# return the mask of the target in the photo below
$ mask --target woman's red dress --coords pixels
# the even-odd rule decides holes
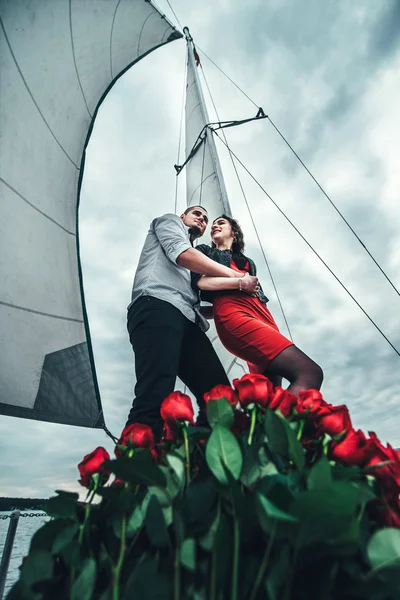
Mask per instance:
[[[214,319],[217,332],[222,343],[228,351],[247,362],[252,373],[263,373],[274,358],[293,343],[281,334],[268,308],[258,299],[240,291],[229,291],[225,293],[221,292],[215,295],[213,306]],[[233,259],[230,265],[232,269],[239,271]],[[249,270],[248,262],[245,267],[245,271]]]

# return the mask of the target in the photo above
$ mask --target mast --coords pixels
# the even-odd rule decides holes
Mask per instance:
[[[220,163],[212,131],[206,127],[210,122],[201,85],[197,71],[195,56],[195,48],[188,27],[184,27],[183,31],[187,42],[187,78],[186,101],[186,157],[190,154],[200,134],[205,138],[203,143],[197,152],[188,162],[186,168],[187,206],[199,204],[203,206],[208,210],[211,221],[223,213],[231,216],[231,210]]]

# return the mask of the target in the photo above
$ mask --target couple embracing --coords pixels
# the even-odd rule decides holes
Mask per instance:
[[[181,216],[166,214],[153,220],[142,250],[133,285],[131,302],[128,308],[128,332],[135,356],[136,377],[135,398],[126,424],[141,423],[151,426],[157,440],[161,438],[163,423],[160,414],[160,406],[165,397],[174,390],[177,375],[196,397],[199,407],[198,424],[206,425],[204,394],[218,384],[231,385],[212,344],[204,332],[210,327],[205,316],[214,318],[217,331],[223,345],[233,354],[246,361],[251,372],[264,374],[276,385],[280,385],[282,376],[290,382],[288,390],[297,395],[301,389],[320,389],[323,377],[321,368],[290,341],[282,335],[266,305],[268,301],[256,277],[256,267],[252,259],[244,255],[243,233],[237,221],[223,214],[211,223],[211,246],[204,244],[193,248],[193,242],[204,234],[208,223],[208,212],[202,206],[191,206]],[[210,312],[200,307],[200,298],[213,304]]]

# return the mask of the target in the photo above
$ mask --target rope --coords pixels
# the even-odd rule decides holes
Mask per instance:
[[[167,0],[167,3],[173,14],[181,29],[183,29],[183,28],[178,18],[169,1],[170,0]]]
[[[109,430],[105,424],[103,425],[103,429],[108,436],[112,439],[115,444],[117,444],[118,440]]]
[[[239,91],[256,107],[258,108],[258,105],[240,88],[223,70],[205,53],[202,49],[197,46],[197,47],[204,56],[222,73]]]
[[[389,277],[385,272],[371,253],[350,224],[321,185],[314,176],[278,128],[272,120],[268,117],[267,117],[273,127],[301,164],[316,184],[321,191],[344,222],[350,230],[384,276],[397,294],[398,294],[400,298],[400,292],[395,286]]]
[[[369,320],[400,358],[400,353],[374,321],[346,287],[327,264],[289,218],[257,180],[232,150],[232,154],[238,162],[274,205],[286,220],[298,234],[317,257],[333,276]],[[215,135],[226,145],[216,131],[214,131]]]
[[[281,132],[272,120],[267,116],[268,120],[279,135],[300,163],[310,176],[315,183],[350,230],[386,279],[394,290],[400,297],[400,292],[361,239],[353,228],[338,208],[319,182]],[[200,51],[224,76],[256,107],[258,106],[219,66],[202,50],[197,46]]]
[[[278,302],[281,311],[291,340],[293,342],[293,337],[289,325],[277,287],[268,261],[252,214],[249,205],[237,168],[232,156],[232,153],[229,146],[224,129],[222,129],[222,134],[224,138],[235,173],[244,199],[248,211],[250,216],[255,233],[271,280]],[[210,98],[218,120],[221,122],[216,106],[201,63],[200,64],[201,70]]]
[[[187,61],[186,54],[185,55],[183,74],[183,86],[182,97],[181,108],[180,125],[179,138],[177,156],[177,163],[179,165],[182,134],[183,124],[184,109],[184,105],[186,85],[186,59]],[[174,211],[176,215],[177,213],[178,188],[178,177],[176,177],[175,194],[175,209]]]
[[[205,154],[206,145],[204,142],[203,148],[202,165],[201,175],[200,188],[200,196],[199,203],[201,207],[202,197],[203,180],[204,174]]]

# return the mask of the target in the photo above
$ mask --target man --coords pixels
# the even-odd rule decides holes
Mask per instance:
[[[152,222],[140,256],[133,286],[131,303],[128,307],[128,331],[135,355],[136,378],[135,398],[126,424],[137,422],[151,426],[157,439],[161,438],[163,425],[160,415],[160,406],[165,397],[174,390],[177,375],[183,381],[196,398],[200,409],[198,423],[206,423],[203,394],[218,384],[229,384],[226,374],[205,331],[210,327],[200,311],[198,293],[191,288],[190,270],[211,276],[242,278],[241,274],[210,259],[193,248],[192,244],[195,239],[202,236],[208,223],[207,211],[201,205],[188,208],[180,217],[173,214],[165,214]],[[250,294],[256,290],[257,278],[247,275],[242,280],[242,289]]]

